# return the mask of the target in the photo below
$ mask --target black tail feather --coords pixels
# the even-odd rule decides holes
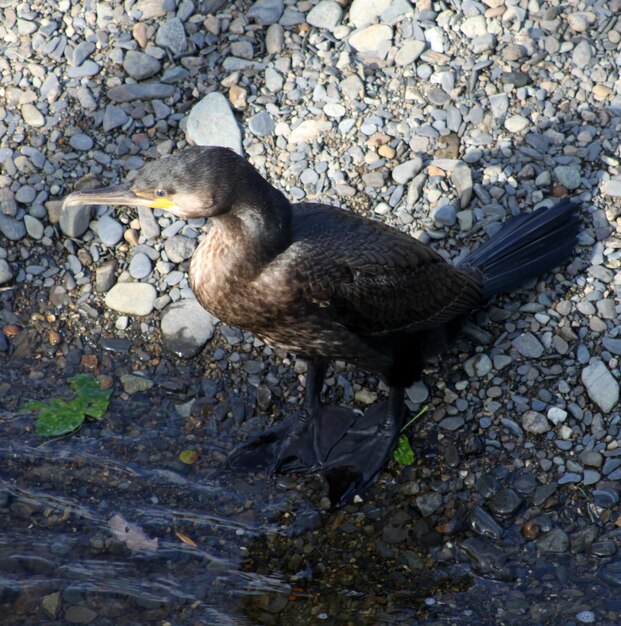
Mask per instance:
[[[460,266],[478,270],[484,277],[484,297],[489,298],[499,293],[511,291],[518,288],[529,280],[544,274],[560,264],[570,256],[576,244],[579,227],[578,205],[568,200],[563,200],[550,209],[541,209],[529,214],[522,214],[512,218],[492,237],[464,259]]]

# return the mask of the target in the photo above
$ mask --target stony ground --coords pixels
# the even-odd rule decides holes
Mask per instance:
[[[268,0],[185,0],[0,2],[0,409],[3,488],[0,492],[0,601],[7,624],[283,623],[617,624],[621,580],[619,486],[621,467],[619,392],[621,261],[621,2],[617,0],[548,1]],[[193,301],[186,274],[194,247],[208,224],[180,222],[162,213],[87,207],[60,214],[61,199],[70,191],[129,179],[142,164],[190,143],[226,144],[244,155],[290,198],[334,203],[386,222],[424,241],[454,260],[498,229],[508,216],[570,196],[583,204],[580,245],[567,265],[518,293],[496,301],[473,318],[463,339],[408,392],[412,412],[427,403],[431,408],[411,430],[416,459],[410,468],[392,463],[363,501],[328,513],[322,481],[238,476],[221,467],[227,449],[300,403],[305,365],[210,317]],[[114,389],[109,415],[72,436],[39,448],[32,416],[18,413],[25,400],[67,394],[69,377],[86,370]],[[326,393],[332,402],[370,404],[386,390],[376,379],[336,363]],[[139,546],[117,529],[115,514],[138,526]],[[200,460],[186,465],[177,458],[182,450],[196,450]]]

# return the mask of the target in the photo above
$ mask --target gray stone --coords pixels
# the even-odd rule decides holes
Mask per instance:
[[[504,125],[507,130],[512,133],[519,133],[526,129],[531,125],[528,119],[520,115],[513,115],[505,121]]]
[[[164,247],[167,256],[170,261],[174,263],[180,263],[192,257],[196,245],[196,241],[183,235],[176,235],[166,240]]]
[[[71,67],[67,72],[68,77],[77,79],[82,78],[95,76],[99,73],[101,69],[99,65],[95,62],[90,60],[85,60],[80,66],[76,67]]]
[[[515,338],[512,343],[516,350],[523,356],[530,358],[540,358],[544,352],[544,348],[537,338],[532,333],[524,333]]]
[[[146,391],[153,387],[154,385],[153,381],[143,376],[132,374],[124,374],[119,378],[125,392],[130,395],[140,392]]]
[[[95,275],[95,287],[98,293],[103,293],[108,292],[114,285],[116,279],[115,275],[116,267],[116,261],[112,259],[103,263],[98,267],[96,268]]]
[[[604,413],[609,413],[617,405],[619,398],[619,384],[602,361],[598,359],[582,370],[581,379],[587,390],[588,394],[592,401],[596,403]]]
[[[503,118],[506,114],[508,110],[509,104],[508,95],[504,94],[497,94],[490,96],[489,101],[492,114],[496,119]]]
[[[135,10],[140,11],[141,17],[144,20],[149,20],[155,18],[163,17],[167,11],[174,7],[174,3],[171,8],[169,0],[139,0],[134,6]]]
[[[247,17],[264,26],[270,25],[276,23],[280,18],[284,10],[284,4],[283,0],[257,0],[247,12]]]
[[[425,43],[418,40],[406,40],[400,47],[395,57],[395,64],[401,66],[406,66],[415,62],[425,50]]]
[[[373,22],[385,11],[390,7],[391,0],[353,0],[349,9],[349,21],[354,27],[359,28],[367,25]]]
[[[618,356],[621,355],[621,338],[612,338],[608,336],[604,336],[602,339],[602,343],[605,348],[610,352]]]
[[[29,103],[22,105],[21,110],[22,117],[25,123],[30,126],[37,128],[44,126],[45,122],[45,118],[37,108],[32,104]]]
[[[183,24],[179,18],[175,17],[163,23],[159,28],[156,35],[156,45],[167,48],[175,55],[183,54],[187,48],[187,42],[185,30]]]
[[[572,56],[572,60],[575,65],[579,68],[584,68],[591,63],[592,55],[592,48],[587,40],[581,40],[576,46],[573,51]]]
[[[212,92],[193,107],[188,117],[186,132],[190,140],[196,145],[212,145],[229,147],[241,155],[242,151],[241,132],[227,100],[223,95],[217,92]]]
[[[548,421],[544,415],[536,411],[531,410],[523,414],[521,420],[522,426],[526,432],[533,434],[542,434],[550,430],[550,426]]]
[[[3,259],[0,259],[0,285],[6,283],[12,279],[13,275],[10,267],[7,261]]]
[[[161,328],[164,344],[170,351],[183,358],[191,358],[197,354],[213,336],[214,330],[215,318],[209,313],[194,299],[184,299],[169,305],[163,312],[161,323]]]
[[[464,369],[469,377],[476,377],[480,378],[485,376],[492,371],[492,360],[485,354],[478,354],[464,362]]]
[[[460,208],[464,209],[468,206],[471,200],[473,192],[473,181],[470,167],[463,163],[454,169],[451,175],[451,180],[459,196],[460,204]]]
[[[392,171],[392,178],[399,184],[405,184],[412,179],[415,175],[419,173],[423,165],[423,161],[419,156],[403,162],[396,166]]]
[[[123,62],[123,66],[128,75],[132,78],[139,81],[150,77],[158,73],[161,68],[160,62],[152,56],[143,52],[130,50],[126,54]]]
[[[311,9],[306,18],[308,23],[312,26],[319,28],[324,28],[329,31],[332,32],[342,19],[343,11],[340,5],[333,0],[321,0],[316,6]]]
[[[273,24],[268,27],[265,38],[265,43],[267,54],[277,54],[282,51],[284,44],[284,28],[279,24]]]
[[[432,210],[431,216],[435,224],[440,227],[447,226],[453,226],[457,220],[457,213],[456,208],[452,205],[441,205]]]
[[[32,187],[28,185],[24,185],[19,188],[15,194],[15,200],[20,203],[25,204],[31,204],[35,200],[36,196],[36,190]]]
[[[69,237],[78,238],[84,234],[88,228],[91,221],[93,206],[72,206],[61,211],[59,221],[59,225],[63,233]]]
[[[121,108],[111,104],[108,104],[105,109],[103,119],[103,129],[106,133],[115,128],[122,126],[128,119],[128,115]]]
[[[406,393],[408,398],[412,403],[417,404],[421,404],[426,401],[429,396],[429,392],[424,382],[422,381],[418,381],[406,389]]]
[[[376,57],[383,60],[387,55],[392,42],[392,28],[384,24],[374,24],[363,29],[355,31],[349,38],[350,45],[361,54]]]
[[[274,93],[280,92],[283,86],[284,82],[283,76],[276,70],[268,66],[265,71],[265,84],[268,90]]]
[[[616,198],[621,198],[621,180],[617,179],[611,179],[602,183],[601,189],[603,193],[609,196]]]
[[[91,41],[83,41],[75,47],[70,64],[74,67],[80,67],[96,49],[96,44]]]
[[[124,230],[123,225],[113,218],[109,216],[103,216],[98,222],[97,231],[100,239],[106,246],[113,247],[123,238],[123,232]]]
[[[252,117],[249,122],[249,128],[252,133],[258,136],[262,137],[271,135],[274,130],[274,121],[270,114],[266,111],[261,111]]]
[[[175,92],[175,87],[167,84],[151,82],[145,83],[127,83],[114,86],[107,91],[108,98],[116,102],[127,102],[135,100],[152,99],[164,99],[172,96]]]
[[[129,271],[132,278],[139,280],[145,278],[151,274],[152,270],[152,266],[151,261],[147,255],[143,253],[136,253],[131,260],[129,267]]]
[[[8,239],[12,241],[17,241],[23,239],[26,234],[26,229],[23,221],[15,219],[16,218],[6,215],[0,214],[0,232]]]
[[[577,166],[569,166],[558,166],[554,168],[554,172],[560,184],[570,190],[576,189],[581,186],[581,181],[582,183],[580,168]]]
[[[43,237],[44,231],[44,226],[37,218],[27,214],[24,218],[24,224],[27,232],[30,237],[34,239],[39,240]]]
[[[93,147],[94,143],[93,139],[89,136],[83,133],[76,133],[69,138],[69,143],[71,147],[75,150],[82,151],[88,151]]]
[[[118,312],[130,315],[145,316],[152,312],[157,293],[154,287],[149,283],[118,283],[109,290],[105,298],[105,302],[108,307]]]
[[[50,71],[43,83],[40,90],[41,96],[44,99],[49,103],[52,103],[56,101],[62,92],[61,86],[59,80],[55,74]]]
[[[562,529],[554,528],[536,541],[537,546],[540,551],[546,553],[565,553],[569,548],[569,536]]]

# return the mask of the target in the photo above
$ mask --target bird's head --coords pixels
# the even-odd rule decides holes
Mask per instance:
[[[223,214],[231,210],[236,198],[246,184],[258,184],[257,177],[263,180],[247,161],[228,148],[209,146],[193,146],[180,152],[149,163],[141,169],[131,183],[98,189],[77,191],[66,197],[63,203],[63,208],[82,205],[111,205],[142,206],[154,209],[160,208],[182,219],[207,218]]]

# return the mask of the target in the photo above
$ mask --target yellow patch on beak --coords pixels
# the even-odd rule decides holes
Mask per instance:
[[[169,209],[172,207],[176,206],[174,202],[167,198],[164,197],[160,198],[156,198],[150,203],[150,207],[154,209]]]

